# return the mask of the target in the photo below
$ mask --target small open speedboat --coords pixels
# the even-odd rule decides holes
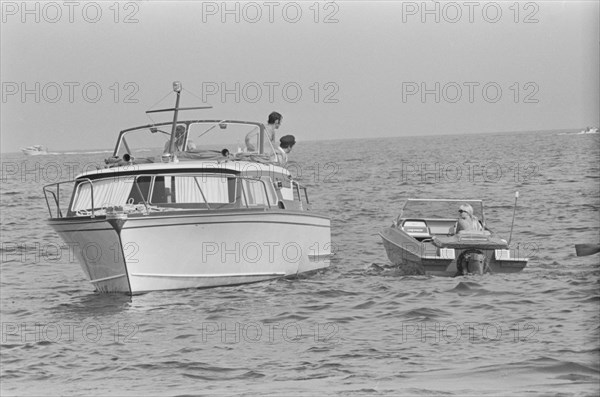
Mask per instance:
[[[408,199],[398,217],[391,226],[380,232],[389,261],[413,273],[443,276],[454,276],[472,273],[512,273],[521,271],[527,264],[528,259],[518,257],[518,250],[510,249],[508,242],[491,231],[486,225],[483,202],[479,200],[413,199]],[[457,209],[463,204],[469,204],[473,209],[473,214],[479,221],[481,230],[455,232]]]
[[[35,146],[31,146],[24,148],[20,150],[26,155],[33,155],[31,156],[40,155],[44,155],[48,154],[47,150],[41,145],[33,145]]]

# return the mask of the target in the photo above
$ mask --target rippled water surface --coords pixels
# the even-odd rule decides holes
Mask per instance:
[[[530,133],[375,139],[298,143],[291,154],[292,170],[308,187],[314,211],[330,215],[336,255],[329,270],[307,277],[226,288],[151,293],[133,297],[96,294],[77,264],[62,247],[63,243],[46,223],[47,211],[41,187],[103,160],[107,153],[53,155],[27,158],[17,153],[2,156],[1,395],[182,395],[197,394],[300,395],[532,395],[595,396],[600,394],[600,322],[599,255],[576,257],[574,244],[600,242],[600,144],[598,135],[566,135]],[[405,275],[389,263],[377,232],[391,223],[406,197],[485,199],[488,224],[506,238],[510,233],[515,191],[520,191],[512,240],[531,261],[523,273],[447,278]]]

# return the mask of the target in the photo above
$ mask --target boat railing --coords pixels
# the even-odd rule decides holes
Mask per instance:
[[[179,148],[170,148],[170,138],[174,131],[172,122],[162,122],[139,126],[122,130],[119,135],[112,157],[107,160],[107,164],[112,166],[125,164],[131,162],[124,157],[130,158],[132,163],[155,162],[171,162],[177,160],[200,160],[208,158],[222,159],[226,156],[221,153],[225,150],[234,156],[236,145],[239,151],[244,148],[246,144],[241,144],[249,132],[258,129],[257,140],[253,145],[255,150],[244,152],[250,155],[263,155],[272,156],[277,152],[268,138],[267,140],[264,124],[252,121],[228,120],[198,120],[176,120],[176,128],[183,127],[185,133]],[[229,129],[228,138],[229,142],[225,144],[209,136],[213,135],[221,137],[221,133],[214,135],[215,131],[220,131]],[[196,149],[197,144],[201,145]]]
[[[303,209],[303,203],[301,191],[305,192],[304,193],[304,196],[307,207],[310,205],[307,189],[306,187],[301,185],[297,182],[293,182],[294,189],[297,195],[300,208],[301,209]]]
[[[75,184],[79,187],[85,184],[90,184],[90,209],[75,211],[78,215],[84,215],[94,218],[98,215],[103,215],[106,208],[119,206],[126,207],[129,202],[123,203],[108,203],[100,208],[95,207],[94,181],[88,178],[80,178],[75,180],[63,181],[50,184],[43,187],[44,194],[50,218],[61,218],[68,216],[74,212],[73,208],[68,208],[73,204],[69,201],[69,207],[65,208],[61,208],[61,199],[63,199],[62,204],[64,207],[64,200],[61,196],[61,186],[68,184]],[[241,201],[240,205],[246,208],[260,208],[271,209],[278,204],[271,199],[277,200],[275,192],[269,193],[268,182],[261,178],[236,175],[232,177],[237,181],[249,181],[260,184],[259,191],[262,191],[263,195],[259,200],[256,200],[256,191],[250,191],[248,186],[243,183],[239,183]],[[165,205],[167,203],[151,203],[147,198],[143,200],[143,209],[147,214],[152,210],[160,211],[171,210],[183,210],[175,206]],[[196,180],[196,185],[204,202],[199,204],[204,204],[207,210],[222,209],[223,205],[215,207],[213,203],[209,203],[207,196]],[[139,189],[138,183],[134,183],[133,189]],[[196,206],[182,209],[198,209]],[[308,196],[304,187],[305,194],[308,204]],[[137,211],[141,210],[137,206],[133,205]],[[234,205],[236,203],[228,203]]]
[[[49,212],[50,218],[62,218],[64,217],[60,202],[61,199],[60,194],[60,186],[66,184],[79,182],[80,184],[84,184],[89,183],[91,192],[91,205],[92,203],[91,217],[95,218],[94,205],[93,181],[88,178],[84,178],[75,180],[63,181],[50,184],[44,186],[43,190],[47,206]],[[53,206],[50,205],[49,194],[54,202]],[[56,215],[55,217],[52,208],[54,205],[56,208]],[[69,211],[67,207],[67,213]]]
[[[250,180],[261,183],[267,203],[266,207],[270,209],[272,208],[272,204],[271,204],[267,187],[265,180],[258,178],[252,177],[236,176],[236,179],[249,180]],[[242,185],[241,183],[242,191],[242,195],[243,195],[246,208],[249,208],[249,202],[247,193],[243,183]]]

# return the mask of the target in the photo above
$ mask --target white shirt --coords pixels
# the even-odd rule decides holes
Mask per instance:
[[[277,162],[282,165],[283,165],[287,164],[288,160],[288,156],[284,149],[283,149],[280,147],[278,147],[276,152]]]

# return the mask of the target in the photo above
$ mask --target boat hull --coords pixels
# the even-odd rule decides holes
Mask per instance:
[[[126,292],[130,291],[125,263],[121,254],[121,248],[119,234],[109,222],[99,219],[73,219],[63,218],[59,219],[50,220],[50,224],[63,240],[69,248],[69,258],[77,260],[86,276],[99,292]]]
[[[22,150],[22,151],[25,155],[34,156],[42,155],[46,155],[48,154],[47,151],[36,151],[26,150]]]
[[[519,258],[513,250],[503,249],[487,249],[479,247],[443,248],[437,247],[430,241],[418,241],[404,232],[394,227],[389,227],[380,233],[388,259],[394,264],[410,274],[423,274],[450,277],[456,276],[458,272],[458,260],[465,251],[475,249],[485,256],[485,272],[492,273],[514,273],[523,270],[528,263],[528,258]]]
[[[328,218],[297,211],[229,211],[206,213],[185,214],[173,212],[150,216],[146,215],[125,216],[115,219],[52,219],[50,224],[66,243],[75,247],[74,252],[88,278],[99,292],[120,292],[134,294],[150,291],[214,287],[250,283],[291,276],[318,270],[328,267],[331,253],[330,244],[330,222]]]

